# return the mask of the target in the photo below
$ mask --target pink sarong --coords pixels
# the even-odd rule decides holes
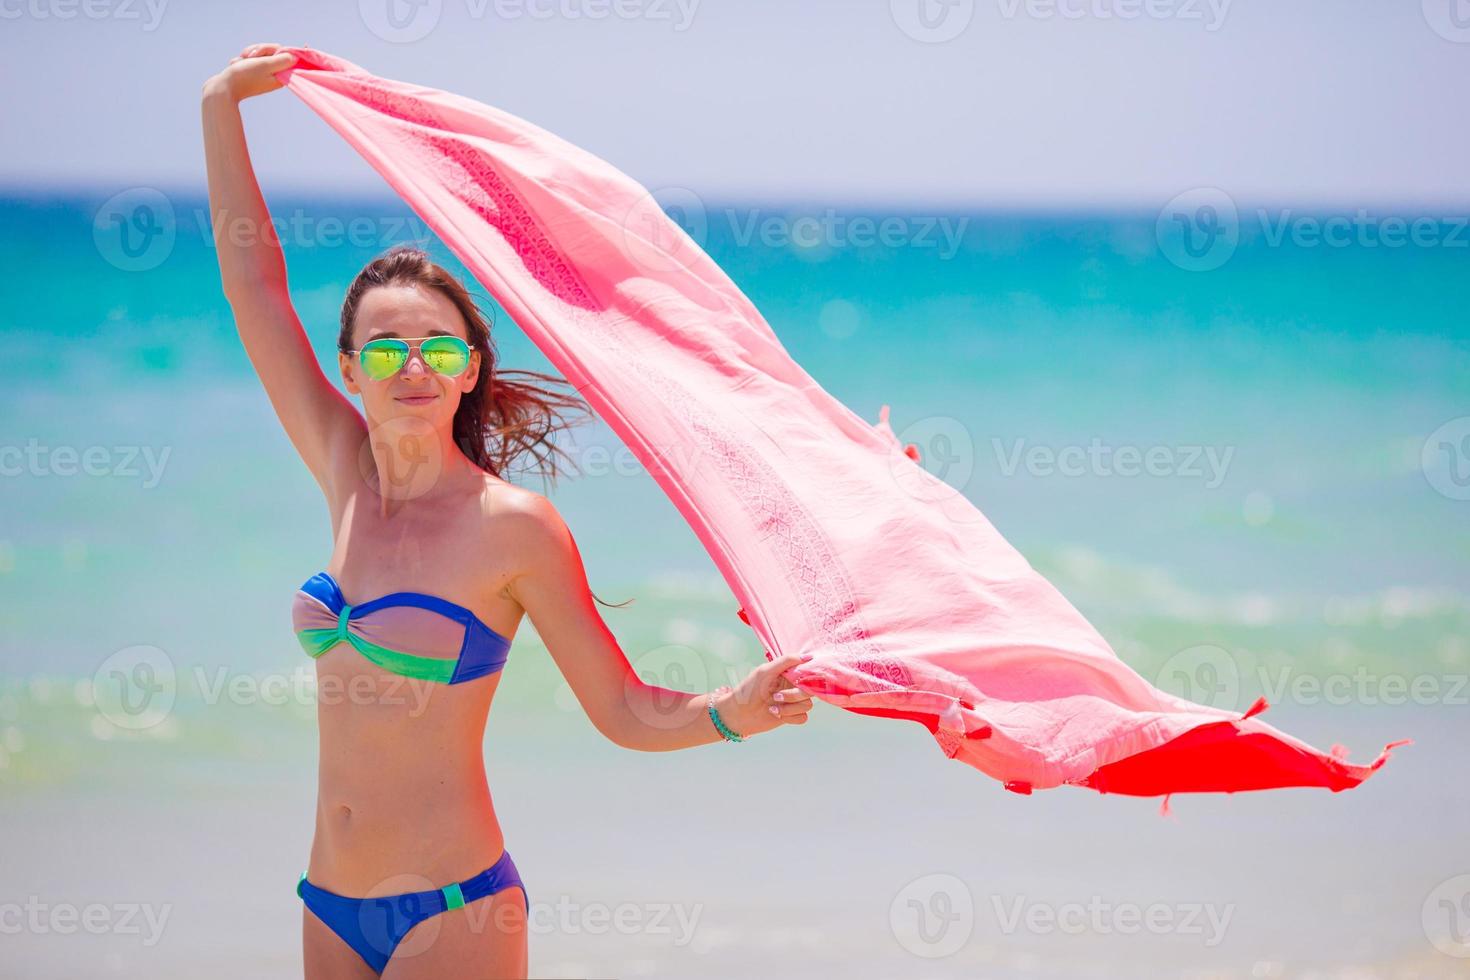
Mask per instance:
[[[1066,784],[1131,795],[1317,786],[1337,791],[1357,785],[1385,762],[1393,741],[1368,765],[1349,764],[1342,745],[1325,754],[1259,720],[1263,697],[1243,712],[1198,704],[1155,688],[1122,661],[1089,622],[1009,544],[968,500],[923,469],[887,425],[888,406],[869,424],[823,390],[792,358],[748,298],[638,183],[598,157],[510,113],[452,93],[381,78],[339,58],[298,46],[298,64],[277,77],[347,140],[438,235],[639,459],[697,533],[769,656],[810,652],[816,658],[786,674],[815,697],[853,712],[920,722],[945,753],[1024,793]]]

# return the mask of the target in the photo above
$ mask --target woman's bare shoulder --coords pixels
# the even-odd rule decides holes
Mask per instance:
[[[485,514],[491,532],[532,537],[561,532],[566,526],[561,514],[549,498],[532,490],[492,477],[487,483]]]
[[[561,581],[580,573],[580,556],[570,530],[552,501],[545,496],[528,489],[506,483],[495,483],[487,495],[486,518],[486,537],[493,542],[498,559],[500,594],[512,597],[507,589],[512,583],[529,579]]]

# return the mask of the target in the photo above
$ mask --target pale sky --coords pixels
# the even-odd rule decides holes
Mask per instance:
[[[987,206],[1150,207],[1194,187],[1220,186],[1239,202],[1357,207],[1470,205],[1470,130],[1464,115],[1470,84],[1470,19],[1450,18],[1449,0],[611,0],[340,0],[234,3],[158,0],[0,0],[7,96],[0,107],[0,183],[204,189],[197,98],[202,82],[248,42],[309,43],[380,74],[453,91],[508,109],[601,155],[651,189],[685,186],[704,196],[762,200],[941,201]],[[244,110],[257,172],[267,192],[384,189],[386,185],[300,101],[283,90],[249,102]]]

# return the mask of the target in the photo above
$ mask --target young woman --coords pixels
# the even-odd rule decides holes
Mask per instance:
[[[303,900],[303,950],[307,977],[526,976],[528,894],[506,849],[489,792],[481,752],[487,714],[520,619],[527,615],[594,726],[619,746],[665,752],[805,723],[812,701],[781,674],[800,659],[781,657],[755,668],[739,685],[699,695],[644,684],[597,613],[573,536],[547,498],[501,479],[516,458],[550,459],[558,409],[584,405],[498,370],[488,326],[462,285],[417,249],[395,249],[364,267],[346,293],[337,345],[343,385],[363,402],[361,414],[321,372],[290,301],[284,262],[248,157],[239,101],[282,87],[274,76],[295,61],[276,44],[250,45],[203,86],[202,115],[212,218],[222,280],[245,349],[288,436],[326,496],[335,545],[326,567],[296,591],[292,622],[303,648],[317,660],[320,769],[314,840],[297,892]],[[557,380],[534,372],[513,372],[531,379]]]

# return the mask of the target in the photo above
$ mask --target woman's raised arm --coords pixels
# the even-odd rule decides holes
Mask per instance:
[[[283,87],[274,74],[292,66],[296,57],[273,43],[248,46],[226,68],[203,83],[202,118],[212,226],[223,289],[247,353],[289,438],[329,499],[335,460],[349,458],[343,449],[358,445],[367,428],[357,408],[322,374],[289,296],[284,258],[251,164],[238,103],[244,99]]]

